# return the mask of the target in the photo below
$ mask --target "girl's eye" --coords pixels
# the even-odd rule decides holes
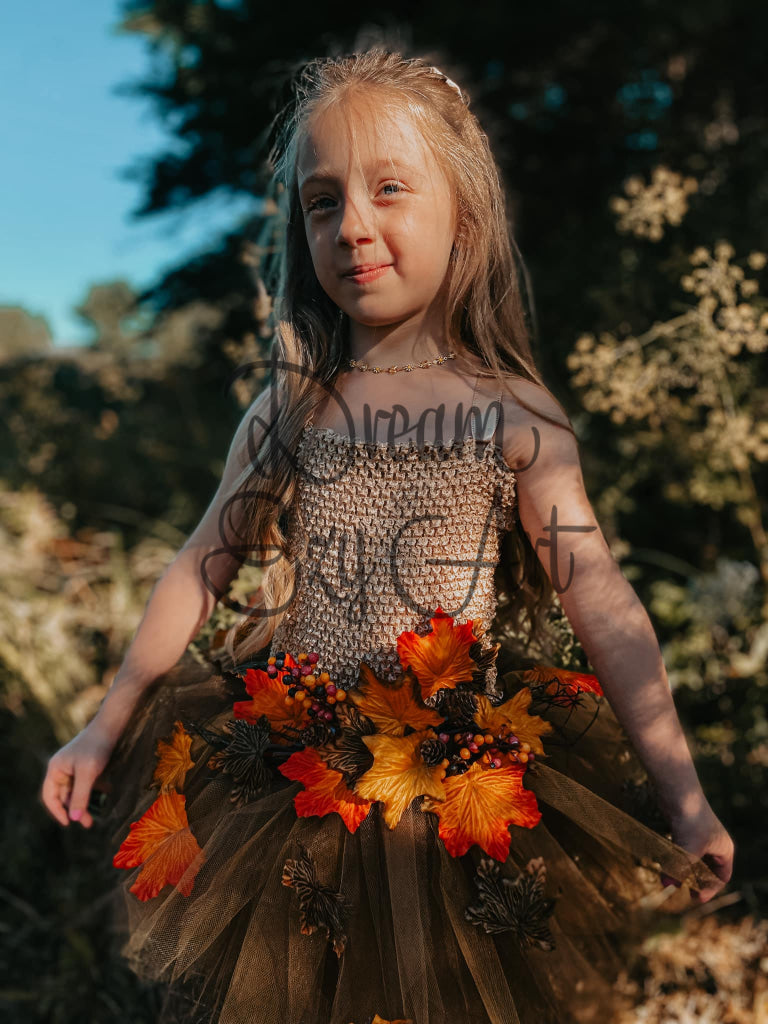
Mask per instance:
[[[318,204],[327,201],[334,202],[334,200],[326,196],[322,196],[314,198],[308,203],[304,211],[306,214],[310,213],[314,210],[322,211],[323,208],[319,207]],[[402,186],[400,182],[395,181],[385,183],[382,187],[382,189],[397,189],[398,192],[402,191]],[[393,195],[398,193],[389,192],[388,195]]]
[[[318,208],[318,204],[324,201],[329,199],[329,197],[319,197],[310,201],[305,209],[304,213],[309,213]]]

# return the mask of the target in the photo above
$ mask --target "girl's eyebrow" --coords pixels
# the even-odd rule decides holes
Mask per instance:
[[[309,185],[315,183],[332,182],[336,182],[336,176],[329,172],[323,169],[318,169],[303,180],[299,186],[300,190]],[[397,161],[381,160],[373,166],[376,168],[383,167],[391,168],[393,164],[398,170],[414,175],[419,173],[418,169],[402,161]]]

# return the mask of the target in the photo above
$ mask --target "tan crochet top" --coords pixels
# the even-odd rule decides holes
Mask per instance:
[[[286,533],[289,556],[294,559],[295,585],[292,600],[274,632],[269,654],[318,651],[321,666],[338,686],[356,686],[360,660],[366,661],[382,679],[393,680],[401,670],[396,647],[397,636],[406,629],[422,635],[431,632],[430,619],[438,605],[458,623],[479,619],[486,631],[495,615],[496,597],[493,575],[498,560],[501,535],[513,526],[516,516],[515,474],[503,458],[498,436],[502,410],[499,402],[476,414],[484,423],[496,413],[496,423],[491,437],[475,435],[475,416],[468,416],[470,433],[450,440],[383,442],[352,439],[329,428],[306,423],[296,454],[296,492],[288,514]],[[485,678],[489,691],[494,689],[496,671],[492,667]],[[494,639],[486,633],[481,647],[491,647]]]

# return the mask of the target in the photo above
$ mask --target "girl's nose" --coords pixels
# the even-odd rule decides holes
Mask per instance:
[[[371,242],[375,232],[373,214],[369,205],[362,201],[349,198],[344,203],[337,235],[337,241],[352,246],[356,246],[363,242]]]

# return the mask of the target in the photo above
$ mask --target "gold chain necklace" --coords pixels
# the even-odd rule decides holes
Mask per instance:
[[[370,366],[367,363],[353,359],[348,359],[348,364],[351,369],[358,369],[362,371],[369,371],[375,373],[385,372],[390,373],[395,373],[403,370],[409,372],[417,367],[422,368],[426,368],[434,364],[441,364],[448,360],[456,357],[455,351],[451,350],[446,354],[442,354],[430,360],[423,360],[414,364],[393,365],[388,367]]]

